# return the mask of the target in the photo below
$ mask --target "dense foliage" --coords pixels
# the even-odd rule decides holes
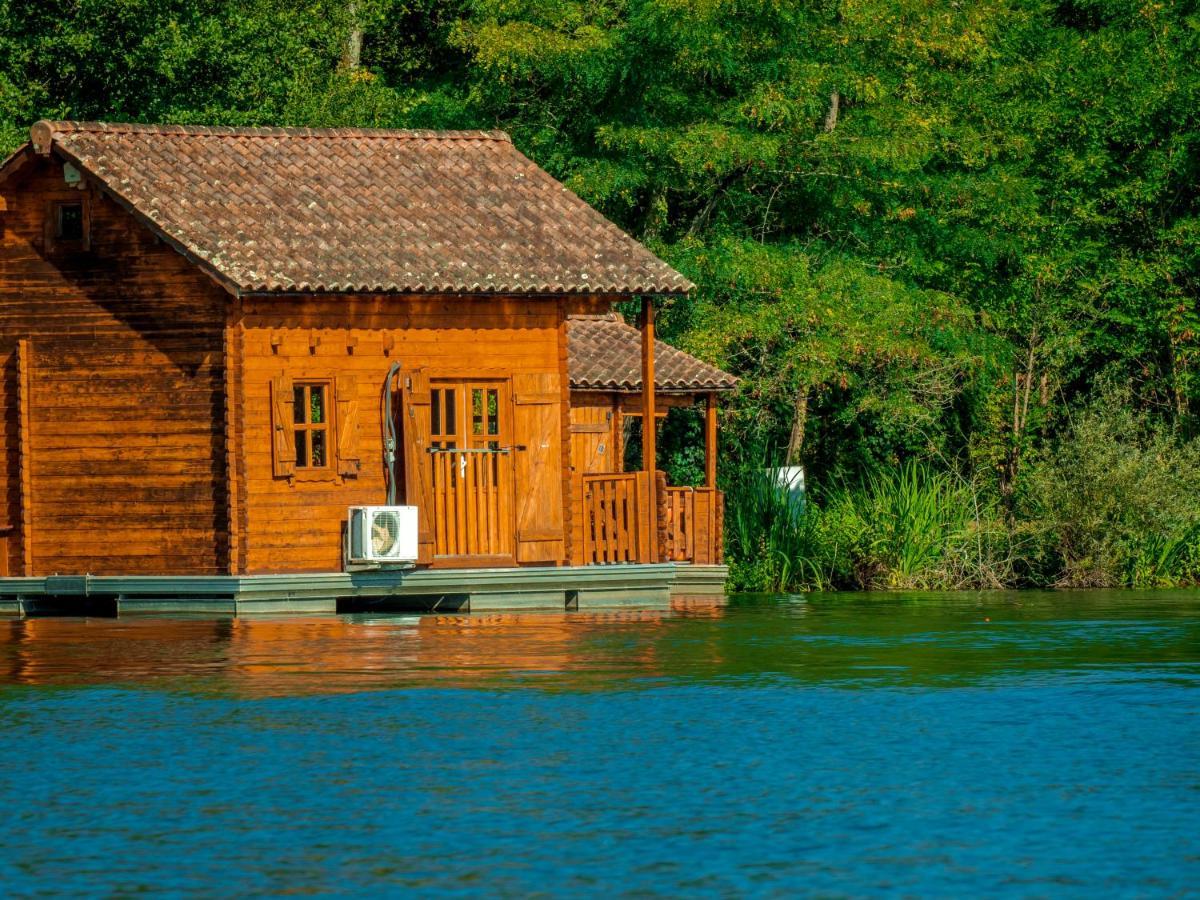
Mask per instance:
[[[963,583],[1100,583],[1190,579],[1185,550],[1167,551],[1174,574],[1145,576],[1159,541],[1191,541],[1200,502],[1183,477],[1148,478],[1164,455],[1191,460],[1200,402],[1200,13],[1192,0],[986,0],[933,4],[917,0],[237,0],[81,0],[57,5],[0,0],[0,142],[10,150],[39,116],[218,123],[505,128],[525,152],[695,280],[700,290],[663,310],[668,336],[745,379],[725,413],[727,472],[746,472],[773,456],[803,462],[829,522],[852,502],[880,503],[888,481],[936,489],[945,502],[968,490],[974,531],[984,528],[1003,564],[955,567]],[[1170,527],[1130,509],[1100,514],[1072,484],[1085,476],[1107,504],[1173,504]],[[1112,515],[1123,521],[1120,553],[1074,536],[1089,517]],[[889,556],[837,577],[882,586],[908,579]],[[686,472],[690,427],[665,442],[668,467]],[[1131,470],[1147,474],[1146,487],[1105,493],[1107,481]],[[747,585],[762,584],[762,560],[737,557]],[[819,582],[810,565],[789,564],[787,585]],[[1101,380],[1120,386],[1099,410],[1094,386]]]

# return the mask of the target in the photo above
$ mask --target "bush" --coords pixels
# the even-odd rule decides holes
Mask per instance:
[[[848,538],[845,564],[839,568],[842,577],[865,589],[952,589],[1006,586],[1013,579],[1007,536],[993,505],[982,502],[974,486],[954,473],[938,472],[927,465],[912,461],[897,470],[873,474],[860,488],[839,490],[831,499],[826,515],[831,525]]]
[[[1040,534],[1047,558],[1040,562],[1047,580],[1064,587],[1167,586],[1197,582],[1200,566],[1200,441],[1183,441],[1133,408],[1128,391],[1109,387],[1081,412],[1049,451],[1035,461],[1027,475],[1022,514]]]
[[[778,591],[839,588],[875,590],[972,589],[1018,587],[1165,587],[1200,584],[1200,440],[1185,441],[1135,408],[1127,389],[1103,388],[1048,449],[1028,460],[1014,516],[1006,522],[994,495],[956,473],[915,461],[868,476],[860,485],[842,487],[803,507],[794,504],[765,468],[745,469],[729,479],[726,517],[732,588],[739,590]]]

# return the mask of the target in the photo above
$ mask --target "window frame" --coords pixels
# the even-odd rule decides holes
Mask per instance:
[[[298,378],[291,381],[293,415],[291,424],[293,450],[296,454],[293,471],[295,477],[301,480],[327,480],[338,475],[335,463],[337,430],[334,419],[336,406],[333,378]],[[324,461],[321,466],[299,465],[299,434],[305,434],[305,455],[311,464],[312,448],[311,435],[315,430],[325,434]],[[308,421],[311,416],[311,392],[313,388],[322,388],[324,396],[323,406],[324,420],[321,424]],[[296,422],[295,395],[296,390],[303,390],[304,406],[304,422]]]
[[[77,191],[68,196],[60,195],[49,198],[46,203],[44,235],[46,247],[50,251],[62,253],[86,252],[91,250],[91,229],[90,200],[87,192]],[[81,224],[81,234],[79,238],[71,239],[61,237],[62,209],[77,205],[80,209]]]
[[[513,444],[513,419],[511,382],[506,376],[483,375],[455,376],[436,375],[430,378],[430,447],[438,449],[479,450],[483,449],[510,450]],[[481,390],[483,403],[482,432],[474,433],[473,393]],[[453,427],[447,431],[449,408],[446,404],[446,391],[454,391],[453,410]],[[496,408],[494,412],[487,410],[488,394],[494,392]],[[493,432],[486,429],[489,423],[495,423],[497,429]]]

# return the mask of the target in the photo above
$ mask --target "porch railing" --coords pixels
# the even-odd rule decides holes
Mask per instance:
[[[665,489],[665,539],[664,558],[668,561],[701,564],[717,564],[723,562],[723,493],[713,488],[669,487]]]
[[[660,561],[718,564],[723,562],[723,493],[711,488],[667,488],[663,473],[656,473],[659,529],[657,535],[649,532],[650,473],[634,472],[619,474],[591,474],[582,476],[581,504],[576,508],[582,519],[582,555],[576,550],[575,563],[589,565]]]
[[[606,564],[650,561],[652,544],[647,525],[649,517],[645,513],[649,495],[649,474],[644,472],[588,475],[583,476],[583,511],[584,564]]]

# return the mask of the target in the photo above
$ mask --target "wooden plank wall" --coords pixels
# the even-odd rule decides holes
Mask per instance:
[[[7,540],[7,565],[10,573],[214,574],[226,571],[229,551],[225,483],[223,335],[228,294],[103,195],[66,186],[60,161],[38,157],[0,186],[0,359],[5,363],[3,464],[0,469],[6,525],[19,529],[20,504],[27,504],[26,541]],[[78,200],[86,192],[92,237],[88,251],[55,250],[47,241],[46,219],[51,202]],[[17,341],[27,341],[28,398],[18,412]],[[24,460],[29,491],[19,491],[21,415],[29,450]]]
[[[621,438],[619,407],[616,395],[606,393],[573,391],[571,395],[570,424],[571,466],[578,475],[610,473],[622,472]]]
[[[389,366],[397,360],[406,372],[423,369],[429,377],[543,377],[547,388],[558,392],[566,373],[562,317],[570,307],[596,308],[600,301],[559,301],[537,298],[389,296],[244,298],[240,329],[243,366],[240,388],[244,397],[240,440],[246,472],[242,503],[247,541],[241,569],[247,573],[339,570],[342,565],[342,531],[349,505],[384,503],[385,491],[380,405],[382,385]],[[336,474],[314,480],[275,476],[272,463],[270,384],[283,373],[294,381],[354,375],[359,401],[359,451],[363,464],[357,476]],[[560,537],[552,553],[543,552],[538,562],[564,562],[567,557],[566,542]],[[555,409],[556,422],[566,420],[565,391]],[[547,462],[556,473],[565,463],[556,458]],[[566,443],[554,440],[555,453]],[[568,514],[564,504],[560,521]]]

